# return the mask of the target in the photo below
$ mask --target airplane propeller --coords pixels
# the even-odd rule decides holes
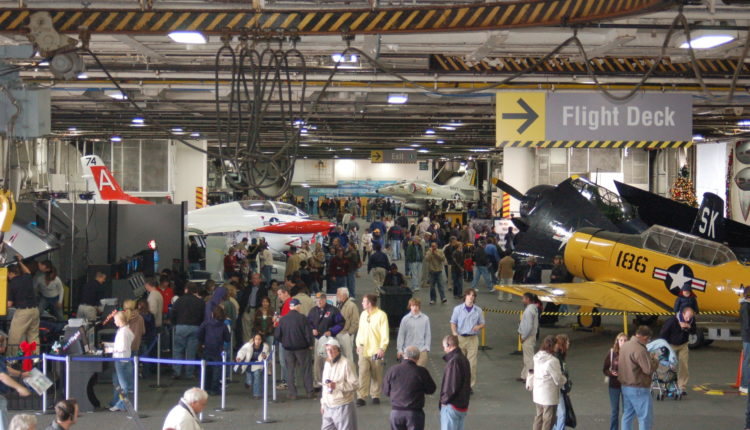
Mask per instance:
[[[496,178],[492,179],[493,184],[502,190],[518,200],[522,201],[526,200],[526,196],[522,193],[507,183],[503,181]]]

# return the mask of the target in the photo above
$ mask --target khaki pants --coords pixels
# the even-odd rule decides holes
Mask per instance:
[[[376,292],[380,293],[379,292],[379,288],[383,285],[385,278],[386,274],[386,270],[385,269],[380,267],[376,267],[371,270],[372,276],[376,286]]]
[[[471,381],[471,387],[473,388],[476,383],[478,344],[478,336],[475,335],[471,336],[458,336],[459,343],[459,347],[470,363]]]
[[[681,345],[670,345],[675,352],[678,356],[679,363],[677,379],[678,379],[678,387],[685,392],[689,376],[688,363],[688,358],[689,350],[687,342]]]
[[[343,405],[332,407],[324,406],[322,419],[321,430],[357,430],[358,426],[357,425],[356,408],[352,402]]]
[[[12,319],[8,336],[8,341],[9,345],[8,352],[8,356],[16,356],[18,349],[17,345],[25,340],[29,343],[37,342],[37,347],[34,354],[39,354],[39,311],[37,307],[23,309],[16,309]]]
[[[96,307],[83,304],[79,304],[77,312],[77,318],[84,318],[89,321],[95,321],[97,317],[97,311]]]
[[[498,295],[497,299],[500,301],[506,301],[511,302],[514,295],[510,293],[506,293],[502,291],[498,291]],[[499,284],[502,285],[510,285],[514,284],[512,278],[503,278],[499,279]]]
[[[417,365],[425,368],[429,360],[428,351],[421,351],[419,357],[417,361]]]
[[[359,399],[365,399],[368,394],[374,399],[376,398],[380,398],[384,367],[385,363],[384,359],[373,360],[371,356],[367,357],[360,354],[359,361],[359,386],[357,395]]]
[[[543,405],[535,404],[536,408],[536,415],[534,419],[533,426],[533,430],[551,430],[554,423],[556,419],[556,413],[557,405]]]
[[[528,371],[533,369],[533,360],[535,345],[535,336],[531,334],[531,336],[522,342],[523,360],[523,367],[521,373],[521,378],[525,380],[528,374]]]

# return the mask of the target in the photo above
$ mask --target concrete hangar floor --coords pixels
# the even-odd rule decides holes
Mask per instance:
[[[715,341],[711,346],[690,352],[690,379],[687,397],[680,401],[670,400],[654,402],[654,429],[743,429],[746,399],[729,386],[735,380],[741,344]],[[492,349],[479,352],[477,386],[470,405],[465,428],[475,430],[531,428],[534,412],[531,395],[517,379],[521,368],[521,355],[512,355],[516,342],[517,316],[487,312],[487,343]],[[604,334],[573,330],[568,327],[575,322],[575,317],[565,317],[558,324],[559,328],[541,328],[541,336],[566,332],[571,338],[571,347],[567,361],[574,384],[571,395],[580,430],[606,429],[609,425],[610,408],[607,387],[603,381],[603,362],[615,336],[622,328],[622,318],[617,317],[603,317]],[[231,429],[264,428],[283,430],[320,428],[319,401],[310,399],[287,401],[283,390],[278,392],[279,403],[269,403],[269,417],[277,422],[270,424],[255,424],[262,416],[262,402],[251,399],[251,394],[236,375],[228,386],[226,405],[235,410],[223,412],[213,411],[220,406],[220,397],[210,397],[205,416],[214,421],[203,425],[205,429]],[[161,429],[165,415],[188,387],[197,385],[199,381],[171,381],[168,369],[162,368],[162,389],[149,388],[154,379],[141,380],[140,412],[147,416],[141,420],[146,429]],[[457,304],[448,293],[449,303],[429,305],[429,291],[423,289],[416,294],[423,301],[423,311],[430,317],[432,328],[432,345],[428,368],[439,387],[443,369],[441,338],[450,332],[449,319],[453,306]],[[84,430],[137,428],[125,413],[102,411],[82,415],[74,428]],[[388,429],[389,401],[385,397],[380,405],[368,404],[357,409],[359,429]],[[490,294],[481,283],[478,306],[493,309],[521,310],[517,297],[511,304],[497,301],[495,293]],[[427,429],[439,429],[438,395],[428,396],[425,409]],[[373,291],[373,283],[363,268],[357,284],[357,295]],[[108,402],[112,395],[111,384],[101,383],[95,389],[102,404]],[[698,387],[705,384],[727,391],[722,395],[708,395]],[[387,351],[387,367],[395,363],[395,335]],[[39,428],[44,428],[52,421],[52,415],[39,416]]]

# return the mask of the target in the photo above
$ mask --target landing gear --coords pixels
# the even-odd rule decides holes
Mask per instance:
[[[577,318],[578,325],[583,328],[590,329],[596,328],[601,326],[601,316],[597,315],[599,313],[598,308],[585,307],[581,306],[579,310],[580,313],[585,314],[592,314],[590,315],[579,315]]]

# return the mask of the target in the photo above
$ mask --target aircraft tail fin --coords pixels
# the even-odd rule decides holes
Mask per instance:
[[[469,168],[465,171],[464,175],[457,180],[453,185],[460,188],[474,188],[477,183],[477,170]]]
[[[691,229],[691,234],[699,236],[713,241],[720,242],[724,242],[724,202],[718,195],[711,193],[705,193],[700,207]]]
[[[110,200],[123,201],[138,204],[155,204],[149,201],[132,196],[124,192],[112,173],[98,155],[87,155],[80,159],[83,170],[83,177],[86,181],[88,189],[93,191],[96,195],[97,200],[104,201],[112,201]]]

